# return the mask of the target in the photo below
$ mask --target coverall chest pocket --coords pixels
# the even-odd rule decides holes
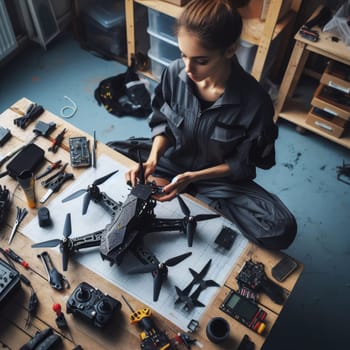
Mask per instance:
[[[246,130],[243,126],[237,126],[239,125],[233,126],[219,121],[215,124],[213,132],[211,136],[211,141],[221,146],[225,150],[230,150],[242,141],[246,136]]]
[[[164,103],[160,110],[167,118],[168,121],[168,125],[175,139],[177,148],[181,145],[182,140],[181,139],[182,131],[181,131],[183,124],[184,120],[184,116],[181,114],[175,111],[166,103]]]

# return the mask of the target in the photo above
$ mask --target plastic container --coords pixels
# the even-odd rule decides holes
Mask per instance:
[[[236,55],[239,62],[245,71],[249,72],[250,74],[253,65],[257,49],[257,46],[247,42],[243,40],[241,40],[239,46],[236,51]]]
[[[174,34],[174,30],[175,20],[174,18],[149,8],[148,11],[148,18],[149,30],[154,33],[156,33],[173,41],[177,41],[176,37]]]
[[[178,44],[176,40],[172,40],[165,36],[163,36],[155,32],[148,28],[147,33],[149,34],[150,42],[150,48],[154,56],[158,57],[162,60],[163,59],[170,61],[174,60],[181,57],[181,53],[179,49]]]
[[[152,74],[156,80],[160,81],[163,70],[171,63],[171,60],[169,60],[163,57],[161,58],[153,53],[151,49],[148,52],[148,56],[150,60],[150,67]]]
[[[82,18],[85,31],[86,43],[88,47],[99,52],[110,54],[114,56],[124,56],[126,53],[126,39],[125,20],[124,1],[104,0],[106,1],[89,1],[87,5],[82,10]]]

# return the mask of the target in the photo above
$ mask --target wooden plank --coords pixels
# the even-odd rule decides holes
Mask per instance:
[[[296,86],[299,80],[304,67],[306,62],[309,55],[309,51],[305,50],[305,44],[298,41],[296,41],[284,76],[281,84],[277,101],[275,107],[275,115],[274,119],[277,120],[280,113],[285,103],[287,98],[293,95]]]

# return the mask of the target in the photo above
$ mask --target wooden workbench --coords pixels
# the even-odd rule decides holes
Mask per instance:
[[[21,232],[24,226],[37,215],[37,209],[28,209],[29,213],[21,225],[10,247],[30,264],[31,270],[26,270],[16,263],[19,272],[29,278],[38,296],[40,304],[38,311],[28,328],[25,327],[27,316],[27,306],[30,294],[30,290],[25,285],[8,298],[5,304],[1,305],[0,328],[0,343],[6,349],[17,349],[26,342],[39,330],[51,327],[63,338],[62,350],[73,349],[78,343],[84,349],[110,349],[127,350],[140,348],[139,332],[135,325],[129,325],[129,317],[130,311],[123,300],[122,294],[136,310],[145,307],[140,301],[122,291],[117,287],[73,260],[70,263],[69,271],[63,273],[70,283],[70,288],[60,292],[50,287],[46,279],[41,261],[36,256],[37,252],[31,248],[31,241]],[[267,296],[261,295],[259,303],[267,312],[267,329],[264,335],[259,335],[250,330],[220,311],[218,307],[222,303],[230,288],[237,288],[235,277],[247,259],[263,262],[267,273],[269,277],[271,268],[281,257],[280,252],[268,252],[249,242],[244,252],[239,258],[224,286],[220,288],[212,304],[207,309],[200,323],[198,331],[193,335],[202,345],[204,349],[237,349],[244,334],[248,334],[256,345],[256,349],[260,349],[279,315],[283,307],[273,303]],[[121,311],[104,329],[100,329],[78,318],[66,313],[66,300],[78,284],[83,281],[87,282],[120,301],[122,305]],[[24,113],[32,101],[23,98],[1,114],[0,119],[0,125],[10,129],[13,136],[0,150],[1,155],[7,154],[10,150],[27,141],[32,137],[32,126],[24,130],[13,125],[13,120]],[[59,159],[69,162],[68,139],[72,136],[84,136],[91,137],[69,123],[46,110],[39,120],[46,122],[55,122],[57,131],[67,128],[62,147],[55,154],[46,151],[45,155],[51,162]],[[12,226],[15,220],[16,206],[26,207],[26,202],[22,191],[13,179],[8,176],[0,180],[0,184],[7,187],[13,195],[10,212],[7,225],[1,230],[0,245],[4,249],[8,247],[7,243]],[[223,344],[217,345],[209,342],[205,333],[206,324],[213,316],[221,316],[228,320],[231,327],[230,339]],[[103,144],[98,143],[97,158],[102,154],[106,154],[127,166],[133,166],[133,162]],[[53,303],[60,303],[70,329],[62,331],[58,328],[55,322],[56,315],[52,309]],[[179,330],[175,326],[158,314],[154,314],[154,319],[158,327],[166,331],[171,339]],[[298,270],[282,284],[286,291],[286,295],[290,295],[302,271],[301,263]],[[54,264],[60,271],[61,257],[57,251],[50,249],[50,254]],[[39,137],[36,143],[45,150],[51,145],[50,139]],[[67,172],[73,172],[76,178],[85,170],[68,167]],[[46,190],[40,185],[36,185],[37,198],[41,198]],[[67,182],[63,187],[70,186]],[[186,348],[179,345],[178,349]]]

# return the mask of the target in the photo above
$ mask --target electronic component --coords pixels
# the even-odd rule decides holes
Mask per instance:
[[[16,290],[20,285],[20,277],[18,272],[6,262],[4,260],[0,259],[0,305],[2,304],[4,300]]]
[[[91,165],[91,156],[89,148],[89,142],[86,137],[72,137],[69,140],[71,167],[87,167]]]
[[[290,257],[286,256],[283,258],[274,266],[273,267],[271,271],[272,275],[277,281],[281,282],[285,280],[291,273],[297,269],[298,265],[296,261]]]
[[[0,126],[0,146],[4,145],[10,138],[12,136],[11,131],[7,128],[3,128],[5,127]]]
[[[47,227],[51,225],[52,223],[49,210],[45,207],[40,207],[38,210],[38,218],[39,226],[42,227]]]
[[[70,313],[79,315],[91,322],[96,326],[100,328],[104,327],[112,317],[114,312],[121,310],[121,303],[112,297],[104,293],[85,282],[83,282],[78,285],[69,298],[67,302],[67,313]]]
[[[264,265],[260,262],[255,262],[251,260],[247,260],[236,278],[240,289],[245,287],[251,290],[256,293],[263,292],[269,296],[271,300],[278,304],[283,304],[285,298],[283,288],[278,285],[266,276]]]
[[[231,290],[228,295],[220,306],[220,309],[247,327],[253,330],[258,334],[262,334],[266,326],[265,321],[267,314],[264,310],[260,308],[257,304],[250,300],[240,295],[233,290]]]
[[[225,226],[223,226],[222,229],[217,237],[216,236],[215,243],[227,250],[231,249],[237,235],[237,233],[229,227]]]

